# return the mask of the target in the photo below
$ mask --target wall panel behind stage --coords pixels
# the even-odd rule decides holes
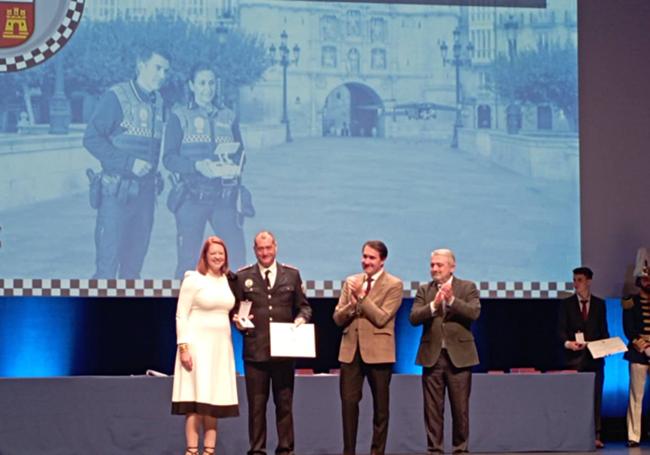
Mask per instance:
[[[629,287],[637,247],[650,245],[650,214],[648,199],[650,126],[650,91],[648,85],[650,78],[650,61],[647,57],[650,41],[646,26],[650,20],[650,3],[642,0],[591,2],[587,0],[579,0],[579,48],[581,159],[581,230],[583,263],[590,265],[595,271],[594,285],[598,294],[606,296],[621,296]]]

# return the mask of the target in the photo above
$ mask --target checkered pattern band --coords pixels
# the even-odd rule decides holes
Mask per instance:
[[[121,279],[0,279],[0,296],[44,296],[67,297],[177,297],[181,281],[168,279],[125,280]],[[480,298],[528,299],[561,297],[563,293],[572,292],[572,282],[478,282]],[[307,298],[338,298],[344,281],[326,280],[308,280],[304,282]],[[405,282],[404,298],[413,298],[421,282]]]
[[[76,29],[82,16],[85,0],[70,0],[66,14],[64,19],[57,29],[54,34],[37,48],[16,56],[7,58],[0,58],[0,73],[4,72],[22,70],[32,67],[44,61],[60,50],[68,41]]]

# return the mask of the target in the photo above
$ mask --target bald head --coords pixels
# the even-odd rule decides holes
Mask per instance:
[[[254,243],[254,251],[259,264],[265,268],[269,267],[275,262],[277,253],[277,244],[274,235],[269,231],[261,231],[255,236]]]

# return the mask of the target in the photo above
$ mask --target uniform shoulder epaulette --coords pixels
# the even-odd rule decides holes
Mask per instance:
[[[252,268],[255,264],[255,263],[247,265],[246,265],[238,269],[237,272],[239,272],[247,270]]]
[[[623,299],[622,298],[621,304],[623,309],[626,310],[632,309],[634,305],[634,301],[632,297],[628,297]]]
[[[296,267],[292,265],[284,263],[280,264],[284,267],[297,271],[299,271],[300,270]]]

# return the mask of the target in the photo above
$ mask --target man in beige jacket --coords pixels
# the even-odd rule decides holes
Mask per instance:
[[[359,410],[364,377],[367,377],[373,396],[373,433],[371,445],[371,455],[383,455],[385,451],[389,417],[389,389],[395,355],[394,318],[402,300],[403,284],[400,279],[391,275],[383,269],[388,252],[386,245],[378,240],[370,240],[363,245],[361,262],[363,273],[350,276],[346,280],[333,316],[335,324],[344,327],[339,356],[341,364],[340,389],[342,408],[344,455],[355,455]]]

